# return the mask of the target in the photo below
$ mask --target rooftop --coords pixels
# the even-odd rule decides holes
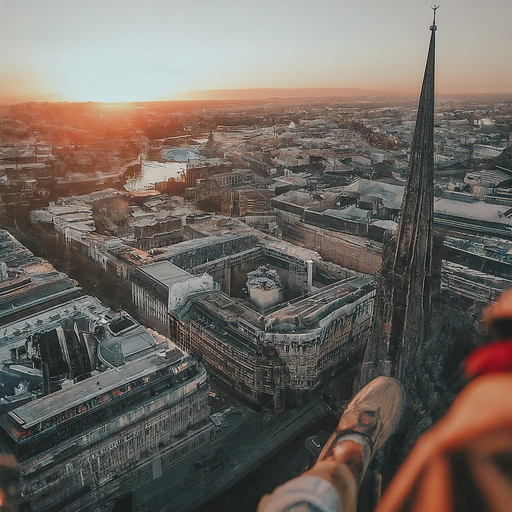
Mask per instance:
[[[290,191],[273,198],[272,202],[279,202],[288,203],[304,207],[309,207],[315,205],[322,204],[322,199],[308,192],[298,191]]]
[[[185,281],[193,277],[190,273],[173,264],[166,260],[139,267],[139,271],[149,276],[165,285],[169,288],[176,283]]]
[[[0,318],[7,317],[16,311],[23,310],[59,297],[66,298],[79,293],[79,289],[74,286],[70,280],[60,275],[53,274],[52,279],[37,282],[31,281],[12,290],[8,290],[3,293],[0,290]],[[15,280],[11,280],[7,282],[16,285]]]
[[[28,263],[41,261],[40,258],[35,257],[32,252],[25,247],[13,236],[8,232],[4,230],[0,230],[0,259],[4,261],[8,268],[14,268],[22,266]]]
[[[320,260],[320,255],[315,251],[310,250],[285,241],[268,236],[267,236],[258,242],[265,248],[273,250],[302,261],[306,262],[310,260],[315,261]]]
[[[369,196],[381,199],[386,207],[394,209],[400,209],[401,207],[404,190],[403,186],[396,185],[364,179],[360,179],[345,187],[344,188],[344,192],[350,194],[354,194],[358,196]]]
[[[361,209],[353,205],[338,210],[332,209],[325,210],[322,214],[346,220],[350,220],[360,222],[367,222],[369,219],[369,211]]]
[[[26,317],[20,320],[12,322],[0,328],[0,360],[5,360],[10,358],[10,348],[24,344],[28,336],[43,329],[48,330],[62,324],[63,319],[77,317],[79,316],[92,322],[105,315],[109,312],[108,308],[102,305],[95,297],[85,296],[67,302],[58,306],[46,310]],[[113,318],[114,314],[110,312]]]
[[[30,402],[8,413],[11,417],[24,427],[29,428],[56,415],[82,403],[94,397],[129,383],[134,380],[154,373],[157,368],[174,365],[185,358],[186,354],[172,344],[172,352],[165,357],[154,354],[148,357],[138,359],[128,363],[118,369],[111,369],[75,384],[69,388],[65,388]]]
[[[208,237],[193,239],[170,246],[159,248],[160,255],[158,259],[167,259],[191,251],[208,247],[215,244],[219,244],[239,239],[245,238],[248,235],[236,234],[220,234],[218,235],[213,235]]]
[[[212,167],[226,165],[231,165],[230,161],[218,158],[209,158],[211,159],[198,160],[200,159],[189,160],[187,164],[187,169],[194,168]]]
[[[328,314],[342,306],[344,298],[349,302],[354,300],[354,293],[359,296],[370,292],[373,288],[373,281],[371,277],[359,275],[348,278],[340,282],[329,285],[323,288],[316,293],[292,304],[290,304],[268,315],[265,319],[266,324],[268,327],[280,324],[295,324],[299,316],[302,323],[311,327]]]
[[[506,206],[490,204],[480,201],[472,203],[461,202],[449,199],[440,198],[436,198],[434,206],[435,210],[435,214],[444,214],[476,220],[483,220],[501,224],[512,227],[512,217],[507,217],[502,215],[511,208]]]
[[[95,331],[95,336],[100,343],[99,348],[99,353],[102,359],[110,365],[116,366],[120,366],[133,359],[140,356],[154,348],[156,342],[149,331],[143,326],[137,323],[127,316],[123,316],[102,327]]]

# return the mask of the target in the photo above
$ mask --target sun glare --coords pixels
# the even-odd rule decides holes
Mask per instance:
[[[86,63],[82,62],[82,66],[77,67],[76,63],[65,65],[61,68],[60,76],[55,78],[60,90],[60,99],[66,101],[88,101],[109,103],[139,101],[152,101],[173,90],[173,86],[168,77],[164,77],[159,69],[138,69],[136,62],[120,61],[103,64],[99,58],[95,64],[90,60]]]
[[[100,76],[83,78],[82,77],[69,80],[62,94],[65,99],[69,101],[88,101],[110,103],[137,101],[149,101],[154,99],[155,94],[152,94],[144,84],[137,83],[137,77],[130,79],[114,76]]]

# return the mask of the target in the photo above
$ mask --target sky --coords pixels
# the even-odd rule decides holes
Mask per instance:
[[[28,101],[95,101],[112,102],[166,100],[186,97],[188,91],[228,89],[339,87],[367,89],[377,91],[418,93],[425,63],[432,17],[429,0],[71,0],[0,0],[0,103]],[[512,0],[441,0],[437,16],[437,92],[441,94],[512,92]]]

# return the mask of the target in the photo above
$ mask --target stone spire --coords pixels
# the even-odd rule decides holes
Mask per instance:
[[[431,36],[411,151],[409,176],[405,187],[399,223],[396,234],[386,240],[380,274],[378,279],[373,332],[365,351],[362,372],[362,384],[381,374],[407,380],[408,367],[413,371],[419,354],[424,346],[431,308],[434,180],[434,150],[433,146],[434,124],[434,81],[435,59],[435,12],[438,8],[434,6],[434,22],[430,28]]]

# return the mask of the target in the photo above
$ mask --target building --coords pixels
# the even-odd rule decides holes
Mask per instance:
[[[411,151],[409,176],[405,188],[398,228],[394,236],[387,239],[384,248],[383,261],[377,287],[374,323],[371,339],[365,350],[361,381],[365,383],[380,375],[395,376],[403,382],[406,390],[413,388],[415,382],[419,377],[416,373],[428,332],[431,309],[431,297],[436,287],[435,276],[441,265],[440,257],[436,270],[433,230],[434,210],[434,86],[435,64],[435,11],[434,7],[434,22],[431,28],[431,36]]]
[[[208,389],[206,371],[194,359],[154,331],[149,331],[124,312],[114,313],[89,296],[77,299],[3,326],[0,336],[0,375],[1,391],[0,442],[4,451],[15,455],[20,465],[21,506],[30,506],[32,511],[88,511],[100,508],[109,509],[118,497],[161,475],[164,470],[194,449],[212,439],[215,429],[208,419],[207,393]]]
[[[250,170],[241,169],[226,173],[216,174],[196,181],[195,203],[197,208],[202,210],[219,212],[229,216],[242,216],[270,211],[270,201],[274,194],[274,190],[270,188],[272,181]]]
[[[251,303],[261,311],[265,311],[274,306],[282,302],[283,298],[282,284],[276,269],[270,269],[264,266],[259,266],[257,269],[247,274],[247,287],[249,292]]]
[[[147,250],[173,244],[183,240],[182,220],[166,212],[162,212],[162,214],[157,214],[144,218],[133,220],[129,224],[133,234],[122,237],[123,241],[128,244],[142,250]]]
[[[0,326],[36,312],[46,309],[80,296],[80,289],[75,282],[57,270],[47,262],[35,256],[7,231],[0,229]]]
[[[497,147],[488,145],[478,144],[473,144],[473,158],[480,160],[487,160],[495,158],[499,156],[503,152],[504,148],[502,147]]]
[[[195,276],[166,260],[137,268],[131,283],[132,289],[132,299],[140,317],[155,326],[160,332],[167,333],[169,328],[169,311],[173,311],[184,305],[190,294],[210,291],[215,289],[213,279],[207,274]]]
[[[199,238],[161,249],[157,257],[163,260],[137,269],[132,284],[132,298],[140,315],[150,325],[168,334],[183,349],[200,357],[211,372],[252,403],[269,405],[278,409],[307,401],[335,376],[346,374],[347,380],[353,377],[369,332],[373,307],[373,281],[371,277],[361,275],[321,261],[317,253],[261,234],[257,235],[244,225],[239,225],[244,234],[226,226],[228,233]],[[267,286],[270,297],[258,295],[253,305],[248,297],[261,292],[260,279],[263,273],[275,283],[274,287]],[[201,233],[201,225],[193,226]]]
[[[326,384],[341,376],[351,381],[359,364],[363,349],[369,334],[373,309],[373,284],[369,277],[353,276],[332,285],[326,286],[316,293],[296,301],[276,306],[265,315],[219,291],[194,296],[181,308],[171,314],[171,333],[179,345],[200,356],[210,371],[251,402],[273,407],[277,410],[306,402]]]
[[[155,478],[189,452],[209,441],[214,435],[214,426],[208,419],[209,408],[206,402],[208,388],[206,371],[197,361],[157,332],[148,330],[124,312],[113,312],[91,297],[82,297],[75,283],[46,262],[36,257],[6,231],[0,231],[0,431],[0,445],[3,451],[14,454],[20,465],[21,506],[34,511],[88,511],[104,507],[108,509],[119,496]]]
[[[55,158],[52,153],[52,148],[35,145],[34,150],[28,145],[6,144],[8,145],[0,145],[0,214],[6,218],[10,216],[20,208],[32,208],[47,204],[51,192],[55,187]]]
[[[188,162],[186,168],[186,187],[189,188],[195,187],[197,179],[205,179],[211,175],[229,172],[231,171],[233,165],[230,161],[218,158],[209,158],[211,159],[199,160],[193,160]]]

